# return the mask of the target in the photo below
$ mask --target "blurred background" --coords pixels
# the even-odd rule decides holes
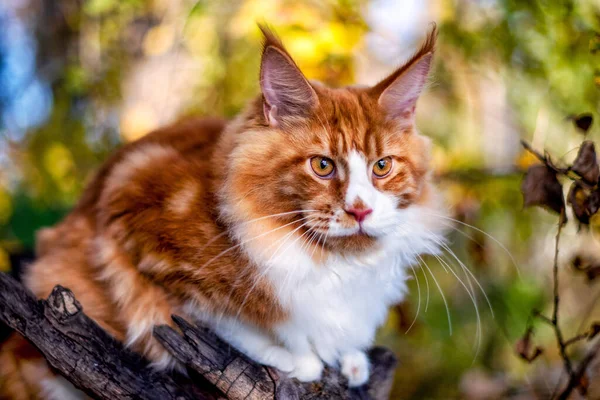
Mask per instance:
[[[434,174],[452,209],[452,217],[475,228],[458,223],[450,237],[451,249],[481,283],[481,288],[460,271],[461,282],[436,259],[425,259],[443,291],[443,297],[427,269],[418,269],[409,300],[392,312],[377,341],[394,349],[400,360],[392,398],[423,399],[527,397],[552,393],[561,373],[561,363],[550,328],[538,326],[534,339],[545,351],[532,365],[516,357],[513,345],[524,332],[531,309],[550,310],[554,237],[557,217],[542,210],[524,210],[519,189],[523,170],[534,161],[518,144],[522,138],[566,161],[573,160],[582,137],[568,117],[583,113],[598,115],[600,103],[600,3],[596,0],[314,0],[240,1],[176,0],[10,0],[0,2],[0,270],[18,274],[17,261],[32,257],[35,230],[57,222],[71,208],[96,167],[116,147],[187,115],[219,115],[232,118],[257,91],[261,38],[255,22],[271,23],[307,76],[334,85],[376,83],[413,53],[434,20],[440,29],[434,76],[417,109],[419,130],[434,139]],[[578,226],[569,224],[563,235],[560,257],[562,323],[567,336],[582,330],[600,316],[600,284],[571,268],[571,260],[582,253],[600,255],[596,229],[578,235]],[[599,127],[593,124],[588,136],[598,138]],[[491,310],[481,290],[488,295]]]

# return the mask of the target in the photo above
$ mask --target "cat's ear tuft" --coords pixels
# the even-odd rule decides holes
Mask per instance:
[[[393,118],[403,117],[408,118],[412,118],[414,114],[416,103],[427,81],[429,74],[435,48],[435,44],[437,36],[437,29],[434,23],[433,26],[421,48],[412,56],[410,60],[378,84],[372,88],[372,92],[378,99],[378,103],[385,113],[389,116]]]
[[[260,85],[264,100],[263,107],[266,120],[271,126],[277,126],[287,116],[307,116],[318,103],[318,96],[308,81],[304,76],[278,38],[271,30],[263,25],[258,25],[264,36],[263,49],[260,72]]]

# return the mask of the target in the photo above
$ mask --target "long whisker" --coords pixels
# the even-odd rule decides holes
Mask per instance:
[[[258,284],[260,280],[264,278],[275,264],[276,263],[273,263],[266,268],[255,280],[252,286],[248,292],[247,293],[238,310],[237,316],[238,318],[247,300],[254,289]],[[294,243],[301,238],[310,231],[308,230],[305,232],[297,238],[296,239],[292,244]],[[307,223],[311,222],[313,220],[306,222]],[[302,226],[305,225],[304,223]]]
[[[521,273],[517,263],[513,256],[507,248],[497,239],[490,234],[486,232],[481,229],[469,224],[453,218],[433,213],[429,213],[430,215],[457,223],[475,230],[481,233],[493,241],[503,250],[504,250],[511,260],[518,274],[519,278],[521,278]],[[450,224],[444,224],[447,226],[461,232],[461,231],[454,227]]]
[[[291,276],[293,271],[292,269],[288,269],[286,276],[281,287],[282,288],[281,293],[286,293],[287,291],[287,286],[289,279]],[[317,232],[313,230],[313,235],[312,233],[308,240],[309,244],[317,235]],[[310,232],[310,230],[309,230],[299,237],[301,237],[308,232]],[[301,248],[302,250],[302,245]]]
[[[318,250],[320,242],[323,237],[324,236],[320,233],[318,233],[317,238],[317,240],[311,253],[311,254],[310,258],[312,259],[316,250],[317,248]]]
[[[425,313],[427,313],[429,304],[430,302],[430,289],[429,280],[423,268],[421,268],[425,280],[426,286],[426,296]],[[419,264],[421,264],[420,262],[419,260]]]
[[[442,298],[445,306],[448,320],[449,330],[449,335],[452,336],[452,328],[451,317],[449,307],[447,301],[439,283],[435,277],[435,276],[429,267],[420,255],[416,254],[416,255],[423,263],[423,264],[430,274],[435,283]]]
[[[325,248],[324,247],[328,237],[329,232],[329,228],[326,232],[325,236],[322,243],[322,254],[324,254],[325,250]]]
[[[217,259],[231,251],[244,245],[250,242],[280,230],[288,226],[311,217],[307,216],[293,221],[268,231],[260,234],[252,238],[248,239],[228,248],[206,262],[199,268],[203,268],[210,264]]]
[[[294,210],[292,211],[278,213],[260,217],[239,223],[237,226],[243,226],[270,218],[273,218],[292,214],[305,213],[311,213],[318,212],[318,210]],[[221,237],[230,233],[227,229],[225,231],[217,235],[209,240],[205,245],[200,248],[200,252],[207,248],[211,244]]]
[[[278,253],[282,246],[285,245],[289,238],[296,232],[303,227],[309,224],[318,218],[319,217],[313,217],[302,224],[293,230],[288,233],[284,236],[284,240],[279,240],[280,244],[269,259],[266,264],[268,265],[275,257]],[[266,250],[270,249],[271,247],[277,243],[277,242],[267,248]],[[284,249],[283,254],[289,247],[289,246]],[[295,240],[292,244],[296,242]]]
[[[476,314],[477,322],[476,335],[475,354],[473,359],[473,363],[478,356],[480,349],[481,345],[482,331],[480,314],[476,299],[474,294],[474,290],[468,275],[465,273],[466,278],[469,285],[469,287],[465,284],[463,280],[459,277],[451,266],[447,262],[437,255],[433,254],[436,258],[441,264],[445,264],[450,272],[454,275],[457,280],[463,287],[470,298],[474,307]],[[433,249],[429,249],[430,251]]]
[[[230,299],[240,278],[239,276],[235,282],[230,291],[227,302],[224,302],[223,306],[223,310],[220,315],[216,322],[217,325],[224,316]],[[227,252],[246,243],[259,237],[255,237],[231,247],[222,252],[216,256],[208,262],[203,265],[205,266],[215,260]],[[316,218],[312,216],[308,216],[303,218],[296,220],[291,223],[285,225],[273,230],[266,232],[265,234],[271,233],[277,230],[293,223],[308,219],[311,221]],[[257,283],[256,281],[254,285],[251,289],[247,294],[242,304],[238,309],[237,317],[238,315],[238,318],[245,302],[256,285]],[[279,239],[273,244],[275,245],[289,236],[285,235],[284,237]]]
[[[416,322],[418,318],[420,312],[421,302],[421,289],[418,277],[416,272],[413,266],[411,264],[410,267],[411,269],[417,285],[418,298],[418,302],[416,314],[412,322],[408,328],[405,332],[407,335]]]
[[[483,295],[487,303],[491,313],[492,317],[495,318],[495,316],[491,302],[487,294],[478,280],[472,272],[468,268],[456,255],[448,246],[442,243],[438,244],[443,248],[452,256],[468,275],[473,279]]]

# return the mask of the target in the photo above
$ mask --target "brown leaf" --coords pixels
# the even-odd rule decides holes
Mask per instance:
[[[571,187],[568,194],[567,199],[573,210],[574,214],[580,223],[588,225],[591,217],[600,209],[600,192],[597,190],[592,190],[583,186],[577,182],[574,182]]]
[[[592,141],[586,140],[582,144],[578,152],[577,158],[575,160],[571,169],[580,176],[587,182],[593,185],[597,183],[600,176],[600,168],[597,159],[594,144]]]
[[[543,353],[543,349],[540,347],[535,347],[535,349],[531,350],[532,345],[531,342],[532,328],[528,328],[523,337],[516,342],[515,346],[515,350],[520,358],[530,363],[534,361],[537,357]]]
[[[524,206],[530,206],[539,205],[559,213],[563,210],[565,206],[564,197],[562,191],[562,187],[556,176],[556,172],[542,164],[537,164],[531,166],[526,173],[521,185],[521,189],[524,199]]]
[[[583,134],[586,134],[589,130],[593,122],[593,116],[589,113],[584,113],[572,117],[575,125]]]

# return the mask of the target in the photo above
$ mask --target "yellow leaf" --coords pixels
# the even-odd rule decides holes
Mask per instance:
[[[540,162],[534,155],[527,151],[523,151],[519,156],[516,162],[517,166],[523,169],[527,169],[528,168],[532,165],[537,164]]]

